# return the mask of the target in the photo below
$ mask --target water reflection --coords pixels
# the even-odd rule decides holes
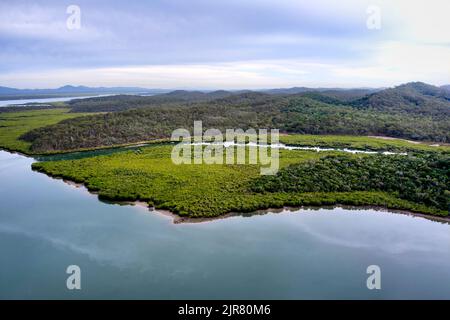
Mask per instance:
[[[186,299],[208,298],[257,299],[354,298],[358,299],[389,298],[450,298],[450,226],[446,224],[381,210],[342,207],[334,208],[288,208],[233,216],[207,223],[174,224],[170,217],[150,211],[142,206],[104,204],[83,188],[76,188],[63,182],[30,170],[32,159],[0,151],[0,248],[2,260],[0,266],[0,298],[131,298]],[[72,264],[80,265],[83,274],[82,291],[74,293],[65,289],[66,267]],[[378,264],[383,271],[383,290],[378,292],[370,291],[365,287],[367,265]]]

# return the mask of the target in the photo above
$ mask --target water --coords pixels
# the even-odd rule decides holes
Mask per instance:
[[[47,161],[70,160],[82,159],[95,156],[106,155],[133,150],[137,150],[143,147],[149,147],[166,144],[175,144],[175,142],[171,142],[154,143],[145,143],[119,147],[113,147],[84,151],[46,155],[36,156],[37,161]],[[288,150],[302,150],[320,152],[328,152],[333,151],[338,152],[372,154],[395,155],[407,155],[407,153],[399,153],[384,151],[374,151],[353,149],[343,148],[345,149],[333,148],[311,147],[292,146],[281,144],[263,145],[250,143],[246,144],[225,142],[221,144],[226,148],[233,147],[267,147]],[[214,145],[211,143],[191,143],[192,146],[199,145]]]
[[[204,146],[223,145],[225,148],[238,146],[239,147],[247,146],[248,147],[253,147],[272,148],[286,150],[300,150],[320,152],[328,152],[333,151],[349,153],[356,154],[360,153],[365,154],[372,154],[395,155],[407,155],[407,153],[400,153],[385,151],[376,151],[364,150],[345,148],[332,148],[316,147],[296,146],[286,145],[281,143],[273,144],[259,144],[251,142],[247,143],[226,142],[220,143],[200,142],[202,143],[192,143],[189,145],[200,145]]]
[[[5,100],[0,100],[0,107],[14,106],[18,105],[37,104],[35,103],[44,104],[54,102],[60,102],[69,101],[75,99],[84,99],[96,97],[103,97],[113,95],[111,94],[106,94],[102,95],[82,96],[61,97],[47,98],[45,98],[25,99]]]
[[[286,211],[248,217],[238,216],[204,223],[184,224],[173,224],[171,218],[137,206],[122,206],[103,203],[84,189],[75,187],[30,170],[32,159],[0,151],[0,299],[19,298],[157,298],[161,299],[230,298],[236,299],[251,298],[297,299],[312,298],[344,299],[348,298],[365,299],[450,298],[450,225],[416,217],[372,210],[327,209]],[[380,265],[382,274],[382,291],[366,289],[366,267],[373,264]],[[81,267],[81,291],[66,290],[66,266],[75,264]]]

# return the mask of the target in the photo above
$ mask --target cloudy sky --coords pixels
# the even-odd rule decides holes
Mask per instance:
[[[423,81],[437,85],[450,84],[450,0],[409,1],[405,0],[344,0],[340,1],[324,0],[156,0],[96,1],[66,0],[42,1],[0,0],[0,86],[27,88],[57,87],[66,84],[96,86],[138,86],[150,88],[172,88],[225,89],[303,86],[342,87],[368,87],[391,86],[410,81]],[[73,16],[66,10],[71,4],[80,7],[80,28],[75,28]]]

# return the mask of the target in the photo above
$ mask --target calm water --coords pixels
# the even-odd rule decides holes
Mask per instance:
[[[394,299],[399,298],[450,298],[450,225],[410,216],[371,210],[302,210],[245,217],[235,217],[204,223],[174,225],[170,218],[139,207],[114,205],[103,203],[83,189],[74,187],[30,170],[32,159],[0,151],[0,298],[181,298],[273,298],[277,299],[324,298]],[[372,292],[366,288],[366,267],[373,264],[380,265],[382,273],[382,290]],[[80,266],[82,274],[82,290],[74,292],[66,289],[66,267],[74,264]]]
[[[104,95],[82,96],[63,97],[47,98],[24,99],[6,100],[0,100],[0,107],[5,107],[13,105],[22,105],[36,103],[45,103],[56,102],[69,101],[73,99],[85,99],[89,98],[98,97],[110,96],[110,94],[106,94]]]

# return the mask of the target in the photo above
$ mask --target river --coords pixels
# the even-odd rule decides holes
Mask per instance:
[[[283,210],[279,212],[248,216],[237,216],[200,223],[173,224],[172,218],[140,206],[110,204],[102,202],[83,188],[74,186],[31,170],[32,159],[0,150],[0,299],[22,298],[31,299],[56,298],[60,299],[97,298],[195,299],[199,298],[264,299],[450,299],[450,225],[414,216],[371,209],[352,210],[347,208]],[[66,285],[66,267],[77,264],[81,270],[81,290],[67,290]],[[366,285],[367,275],[366,270],[369,265],[378,265],[381,270],[381,290],[369,290]]]
[[[101,95],[79,96],[60,97],[46,98],[23,99],[7,100],[0,100],[0,107],[17,106],[21,106],[33,104],[45,104],[55,102],[62,102],[69,101],[75,99],[85,99],[97,97],[104,97],[114,95],[116,94],[103,94]]]

